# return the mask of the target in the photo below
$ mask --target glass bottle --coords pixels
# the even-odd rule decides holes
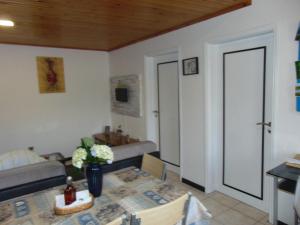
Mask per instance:
[[[72,182],[72,178],[73,177],[69,176],[67,178],[67,186],[65,190],[64,189],[64,193],[65,205],[69,205],[73,203],[75,200],[76,202],[76,189],[73,185]]]

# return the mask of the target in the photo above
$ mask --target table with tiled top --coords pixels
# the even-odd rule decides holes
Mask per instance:
[[[46,224],[75,225],[103,225],[124,214],[130,214],[137,211],[165,204],[183,195],[187,192],[181,187],[169,182],[164,182],[151,176],[147,173],[132,167],[104,175],[103,190],[101,197],[95,199],[93,207],[84,211],[70,215],[60,216],[54,214],[54,202],[55,195],[61,194],[66,186],[60,186],[40,192],[35,193],[9,200],[4,202],[0,202],[0,224],[11,225],[35,225]],[[189,208],[194,207],[190,211],[198,215],[190,215],[191,224],[198,221],[198,224],[206,225],[210,223],[201,207],[196,207],[198,203],[194,201]],[[73,183],[77,190],[82,190],[87,189],[87,184],[85,180],[81,180]],[[192,221],[195,217],[197,221]]]

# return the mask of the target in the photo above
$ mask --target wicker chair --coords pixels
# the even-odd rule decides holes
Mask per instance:
[[[126,221],[127,217],[126,215],[122,215],[122,216],[107,224],[108,225],[126,225]]]
[[[186,225],[186,219],[188,208],[189,203],[191,195],[192,194],[188,193],[177,199],[167,204],[153,208],[140,211],[131,215],[131,220],[130,225],[173,225],[181,221],[182,221],[182,225]]]
[[[165,163],[161,160],[155,157],[148,154],[144,154],[143,158],[142,165],[141,169],[146,172],[147,172],[156,177],[162,180],[165,180],[166,178],[166,168]]]

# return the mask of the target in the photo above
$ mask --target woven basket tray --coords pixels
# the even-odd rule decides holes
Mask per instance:
[[[55,214],[58,215],[64,215],[76,213],[90,208],[93,206],[94,200],[93,196],[90,195],[91,199],[89,202],[87,202],[80,204],[75,205],[77,206],[71,207],[61,207],[57,206],[57,203],[54,204],[56,204],[54,208]],[[78,197],[77,198],[78,200]]]

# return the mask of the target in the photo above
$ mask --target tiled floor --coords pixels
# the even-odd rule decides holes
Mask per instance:
[[[268,215],[264,212],[243,203],[235,199],[223,194],[219,192],[215,192],[208,194],[206,194],[188,185],[184,184],[179,181],[179,176],[175,173],[168,171],[168,175],[167,177],[168,181],[179,183],[176,185],[181,185],[188,190],[192,192],[195,196],[199,198],[212,214],[213,218],[210,225],[272,225],[268,221]]]

